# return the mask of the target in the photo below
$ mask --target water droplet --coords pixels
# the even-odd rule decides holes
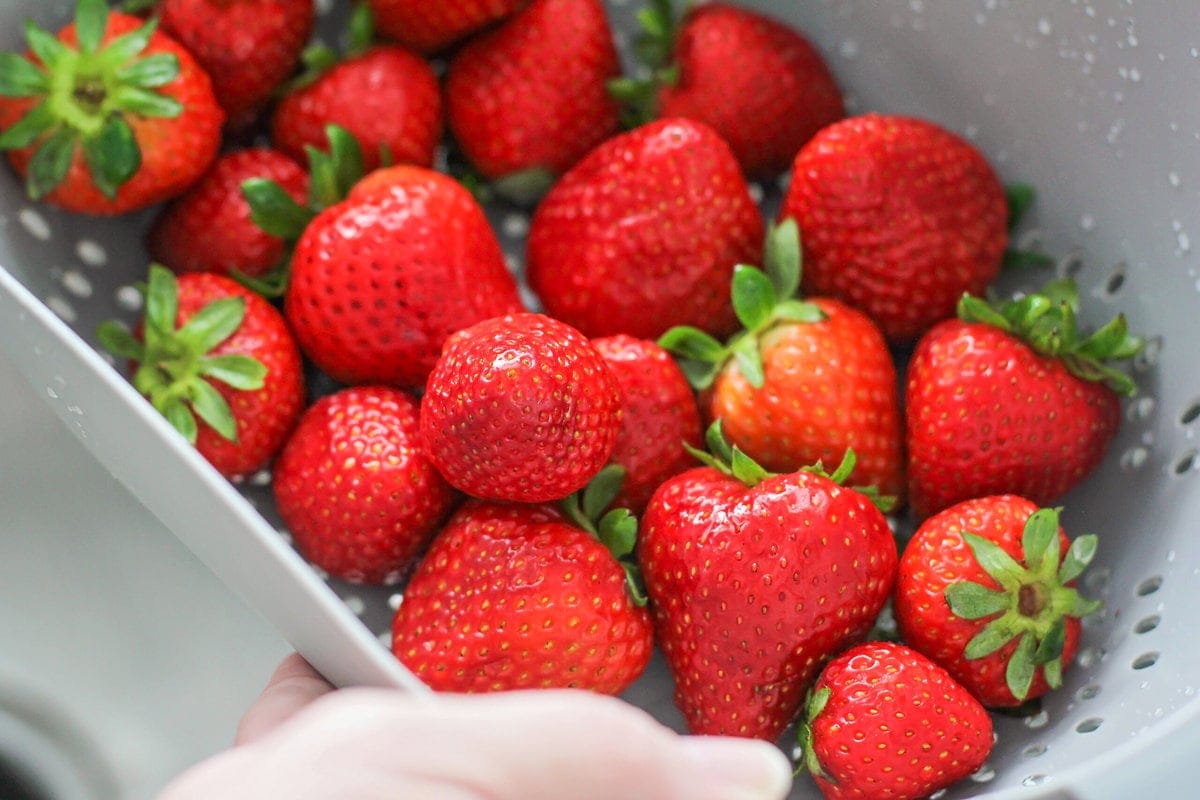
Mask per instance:
[[[1156,407],[1156,402],[1154,397],[1146,396],[1137,399],[1130,404],[1128,412],[1128,416],[1131,421],[1142,420],[1148,419],[1153,413]]]
[[[840,43],[839,50],[839,54],[844,58],[850,60],[854,59],[859,54],[859,45],[857,41],[853,39],[845,39]]]
[[[1083,214],[1080,219],[1079,224],[1081,229],[1085,231],[1092,231],[1095,227],[1095,218],[1090,214]]]
[[[1144,465],[1148,458],[1149,454],[1146,448],[1141,446],[1134,446],[1125,451],[1121,457],[1120,462],[1121,468],[1130,471],[1139,469]]]
[[[1180,232],[1177,236],[1177,240],[1180,251],[1184,253],[1190,252],[1190,239],[1186,233]]]
[[[390,609],[394,611],[398,610],[403,601],[403,595],[399,592],[394,594],[390,595],[387,602]]]
[[[272,476],[269,470],[264,469],[254,474],[250,480],[251,485],[260,487],[268,485],[270,483]]]
[[[1168,183],[1174,188],[1179,188],[1181,184],[1181,178],[1177,172],[1172,171],[1167,175]]]
[[[59,397],[58,393],[51,387],[47,386],[46,389],[47,395],[52,399],[58,399]]]
[[[996,771],[989,765],[985,763],[982,767],[970,776],[971,780],[977,783],[988,783],[996,777]]]
[[[1049,36],[1053,31],[1051,23],[1048,19],[1043,17],[1037,21],[1037,29],[1040,34],[1044,36]]]

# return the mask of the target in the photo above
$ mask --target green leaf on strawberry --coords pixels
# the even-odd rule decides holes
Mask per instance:
[[[573,524],[594,536],[609,550],[625,572],[627,592],[635,606],[644,607],[648,601],[643,580],[634,556],[638,532],[638,520],[628,509],[622,508],[605,511],[618,495],[626,475],[625,469],[616,463],[603,467],[584,489],[569,496],[560,502],[560,508]]]
[[[620,77],[608,81],[608,93],[623,105],[622,120],[626,128],[631,129],[657,118],[658,92],[664,86],[675,85],[679,79],[679,68],[670,62],[678,30],[673,0],[650,0],[649,4],[636,13],[640,30],[633,43],[634,53],[638,61],[647,71],[646,77]]]

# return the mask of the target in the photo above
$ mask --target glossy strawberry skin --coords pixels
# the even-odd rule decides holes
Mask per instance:
[[[324,397],[307,410],[283,450],[274,469],[274,490],[279,511],[300,552],[317,566],[342,579],[368,584],[390,584],[402,579],[450,511],[456,496],[419,448],[419,403],[404,392],[386,387],[356,387]]]
[[[787,169],[802,146],[819,130],[845,116],[842,96],[819,52],[798,32],[766,16],[722,3],[713,3],[693,8],[682,21],[672,56],[679,69],[679,82],[662,87],[659,94],[659,115],[687,117],[709,124],[729,144],[746,174],[755,177],[769,176]]]
[[[433,53],[468,35],[516,12],[527,0],[368,0],[374,15],[377,28],[383,34],[421,53]]]
[[[956,303],[965,291],[980,296],[997,276],[1007,241],[1007,207],[1003,186],[980,152],[960,137],[923,120],[871,114],[838,122],[821,131],[795,157],[792,181],[778,216],[794,218],[801,228],[804,252],[803,289],[807,295],[831,295],[866,312],[892,341],[913,340],[937,321],[954,316]]]
[[[231,121],[246,123],[292,72],[313,29],[314,9],[312,0],[164,0],[158,9],[162,28],[188,48],[211,78],[217,99]]]
[[[1040,506],[1016,495],[1000,495],[966,501],[955,505],[926,520],[907,545],[901,559],[895,591],[895,615],[902,637],[914,648],[942,666],[987,707],[1015,707],[1025,701],[1016,699],[1006,683],[1006,668],[1019,643],[1019,636],[991,655],[969,660],[963,654],[967,644],[991,619],[967,620],[954,615],[945,598],[945,590],[953,584],[968,580],[997,591],[1002,587],[982,569],[962,535],[970,532],[994,542],[1019,563],[1025,563],[1022,540],[1025,522]],[[1079,645],[1080,619],[1067,616],[1062,656],[1064,666],[1070,663]],[[1041,696],[1051,689],[1039,667],[1025,700]],[[1071,543],[1059,527],[1060,553],[1065,554]]]
[[[907,432],[909,499],[918,520],[963,500],[1003,493],[1019,494],[1040,505],[1050,505],[1088,475],[1100,463],[1120,424],[1120,401],[1109,387],[1072,376],[1059,360],[1040,355],[1019,340],[989,325],[951,320],[936,326],[921,339],[909,364],[905,402]]]
[[[848,447],[853,449],[858,460],[850,484],[877,487],[886,495],[903,495],[903,434],[895,369],[886,342],[877,327],[862,313],[838,301],[826,298],[809,299],[828,316],[825,322],[782,324],[764,335],[761,348],[765,378],[761,389],[754,389],[732,360],[718,375],[708,396],[710,417],[722,420],[725,437],[770,471],[787,472],[821,461],[831,469],[840,463]]]
[[[155,31],[141,56],[167,54],[177,57],[180,67],[179,77],[155,91],[179,102],[184,108],[175,118],[154,118],[131,114],[126,117],[141,151],[141,165],[134,176],[120,187],[114,199],[107,198],[94,184],[81,148],[77,149],[66,177],[58,187],[44,197],[45,201],[70,211],[86,214],[112,216],[134,211],[177,196],[202,176],[218,153],[225,116],[215,98],[210,79],[184,47],[161,31]],[[37,102],[35,98],[0,98],[0,130],[6,130],[24,116]],[[141,26],[142,19],[112,11],[102,42],[104,44]],[[28,147],[9,151],[7,155],[19,175],[25,176],[40,140]],[[72,47],[78,46],[73,22],[61,31],[58,38]]]
[[[619,128],[618,104],[607,94],[606,81],[620,75],[620,67],[604,7],[600,0],[536,0],[500,27],[473,40],[453,57],[446,79],[446,106],[448,125],[467,158],[487,178],[497,178],[528,169],[543,168],[558,176]]]
[[[541,502],[560,499],[582,488],[609,460],[620,430],[621,398],[616,380],[596,349],[578,332],[563,323],[539,314],[524,313],[490,319],[456,333],[448,340],[427,384],[421,423],[422,440],[427,452],[451,485],[476,497],[502,501]]]
[[[410,164],[431,167],[442,128],[442,112],[440,91],[434,71],[424,60],[401,47],[380,46],[336,65],[311,84],[292,91],[279,102],[272,119],[271,134],[274,146],[298,160],[304,160],[306,144],[321,150],[327,149],[326,126],[336,124],[347,129],[361,145],[365,168],[369,171],[382,167],[381,146],[386,145],[394,164]]]
[[[378,171],[354,189],[346,200],[317,215],[298,242],[293,255],[291,284],[285,299],[285,312],[303,350],[319,367],[340,382],[350,384],[374,383],[422,387],[448,335],[475,322],[522,309],[515,282],[507,269],[502,252],[479,205],[461,185],[446,176],[418,167],[401,166]]]
[[[616,695],[624,690],[643,672],[652,652],[652,628],[647,610],[635,607],[628,596],[623,568],[595,537],[566,523],[555,509],[543,506],[524,506],[469,501],[446,525],[413,575],[393,622],[393,652],[415,675],[437,691],[484,692],[539,688],[575,688]]]
[[[731,735],[776,741],[798,712],[807,689],[825,660],[866,635],[891,590],[896,564],[896,546],[884,517],[864,495],[807,472],[772,477],[751,488],[706,466],[678,475],[657,489],[643,518],[638,555],[655,616],[656,636],[676,683],[676,701],[693,733]]]
[[[230,442],[197,417],[198,431],[196,449],[226,478],[240,478],[266,467],[284,444],[301,414],[306,399],[300,353],[282,315],[263,298],[225,277],[208,273],[194,273],[178,277],[178,302],[177,325],[181,326],[203,307],[215,300],[227,297],[242,297],[246,304],[245,317],[236,332],[209,352],[208,356],[247,355],[261,362],[268,371],[263,388],[251,391],[235,389],[219,381],[210,382],[229,404],[236,422],[238,442]]]
[[[284,256],[285,242],[261,230],[251,219],[250,209],[241,192],[242,182],[254,178],[265,178],[276,182],[301,206],[306,205],[309,181],[307,173],[296,162],[279,152],[264,147],[229,153],[220,157],[206,175],[164,211],[148,234],[147,245],[152,259],[181,274],[188,272],[209,272],[228,275],[233,269],[251,276],[259,276],[275,267]]]
[[[592,344],[607,363],[620,388],[622,415],[620,432],[610,460],[626,469],[626,474],[620,493],[611,504],[611,508],[627,508],[639,516],[656,488],[670,478],[695,465],[695,460],[684,447],[685,443],[699,449],[703,448],[700,416],[694,395],[685,377],[668,353],[653,342],[620,335],[592,340]]]
[[[814,692],[827,688],[832,692],[823,710],[812,723],[812,746],[827,777],[815,776],[817,785],[827,800],[861,800],[883,798],[894,800],[918,800],[969,776],[983,765],[993,746],[992,723],[985,709],[942,668],[902,644],[873,642],[850,649],[828,665],[814,687]]]
[[[607,140],[566,173],[544,198],[533,217],[527,250],[528,279],[549,312],[594,338],[622,333],[652,340],[674,325],[693,325],[720,337],[738,328],[728,293],[735,264],[761,262],[764,225],[735,159],[726,144],[710,128],[690,120],[668,118]]]

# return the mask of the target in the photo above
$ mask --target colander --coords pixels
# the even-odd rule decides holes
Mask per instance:
[[[1200,339],[1200,274],[1190,243],[1200,192],[1200,104],[1192,100],[1200,79],[1200,11],[1188,0],[1136,4],[1131,0],[1020,2],[1016,0],[761,0],[743,3],[799,26],[823,50],[845,89],[851,113],[872,110],[925,116],[957,131],[980,146],[1007,181],[1033,182],[1040,196],[1016,244],[1056,255],[1056,268],[1005,276],[1003,289],[1020,292],[1057,274],[1074,276],[1082,288],[1086,323],[1097,324],[1122,309],[1149,344],[1132,367],[1141,390],[1124,405],[1123,427],[1102,468],[1064,502],[1067,531],[1098,533],[1102,548],[1083,586],[1106,603],[1104,612],[1085,620],[1083,645],[1062,689],[1047,698],[1035,716],[998,718],[996,749],[987,766],[943,797],[1126,797],[1116,774],[1188,727],[1199,727],[1200,644],[1186,611],[1200,587],[1200,483],[1197,479],[1200,375],[1191,350]],[[71,430],[140,500],[334,682],[427,690],[388,653],[389,625],[400,590],[357,587],[330,579],[297,556],[271,504],[268,472],[233,487],[217,475],[131,388],[107,355],[94,349],[96,323],[113,317],[134,323],[142,301],[132,284],[144,277],[147,260],[141,241],[149,214],[114,220],[84,219],[28,202],[11,171],[0,169],[0,345]],[[70,0],[5,0],[0,6],[0,49],[15,49],[25,16],[57,30],[74,6]],[[657,661],[627,697],[678,728],[669,678]],[[529,216],[510,207],[489,209],[518,274]],[[609,0],[619,44],[629,43],[636,0]],[[330,1],[318,2],[324,35],[334,37],[339,24]],[[753,187],[769,208],[787,181]],[[812,785],[800,780],[794,798],[817,797]]]

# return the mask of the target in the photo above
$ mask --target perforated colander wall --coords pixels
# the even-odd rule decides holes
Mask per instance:
[[[1040,202],[1016,242],[1058,256],[1054,270],[1006,277],[1006,292],[1031,288],[1057,272],[1080,282],[1091,322],[1103,321],[1122,309],[1151,342],[1133,367],[1142,391],[1124,406],[1124,426],[1100,472],[1065,501],[1064,525],[1072,536],[1091,531],[1102,537],[1099,559],[1082,584],[1107,604],[1102,613],[1086,620],[1083,645],[1065,686],[1031,716],[997,718],[998,743],[989,764],[945,798],[981,796],[1021,787],[1064,788],[1135,741],[1155,737],[1161,723],[1182,709],[1195,716],[1200,639],[1191,634],[1188,615],[1200,584],[1200,550],[1193,532],[1200,515],[1200,370],[1192,354],[1200,337],[1200,276],[1191,243],[1200,188],[1200,105],[1188,101],[1200,78],[1200,34],[1187,4],[1111,2],[1022,3],[997,0],[824,0],[802,4],[761,1],[749,4],[799,24],[828,56],[854,111],[878,110],[927,116],[977,142],[1007,179],[1036,183]],[[99,321],[113,317],[134,323],[142,302],[132,284],[144,276],[146,259],[140,240],[149,214],[115,221],[78,218],[26,202],[12,174],[0,169],[0,264],[88,344]],[[110,421],[95,419],[86,392],[88,367],[62,348],[67,328],[39,322],[0,292],[0,346],[26,348],[23,369],[81,438]],[[328,581],[352,614],[386,646],[391,616],[401,599],[399,590],[357,587]],[[69,1],[18,0],[0,7],[0,48],[13,48],[25,13],[54,28],[66,21]],[[666,675],[658,663],[628,696],[678,727]],[[489,211],[518,274],[529,217],[515,208],[497,207]],[[322,658],[348,677],[368,673],[355,641],[338,648],[343,629],[330,626]],[[265,471],[239,486],[243,496],[282,537]],[[137,453],[122,452],[108,427],[93,448],[120,476]],[[623,46],[636,0],[609,0]],[[232,585],[257,598],[248,581],[211,552],[203,553]],[[260,531],[252,520],[243,531],[221,531],[231,547],[250,547]],[[769,209],[787,179],[754,189]],[[128,476],[132,489],[162,515],[148,485]],[[291,636],[304,624],[266,609]],[[199,522],[180,537],[192,544],[205,534]],[[320,2],[326,34],[338,28]],[[795,797],[816,797],[803,780]]]

